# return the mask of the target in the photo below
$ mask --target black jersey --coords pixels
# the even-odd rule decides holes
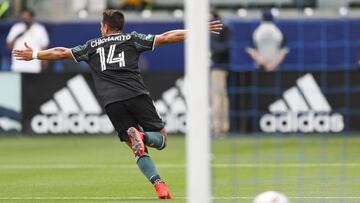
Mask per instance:
[[[71,49],[74,58],[77,62],[84,61],[90,65],[97,92],[101,99],[104,106],[114,102],[126,100],[143,94],[149,94],[149,93],[144,84],[138,65],[139,57],[142,52],[153,49],[155,37],[154,35],[147,35],[134,32],[130,34],[117,34],[90,40],[86,44],[77,46]]]

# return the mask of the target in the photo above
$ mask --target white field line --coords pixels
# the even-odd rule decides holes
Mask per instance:
[[[79,197],[57,197],[54,196],[50,197],[0,197],[0,200],[157,200],[156,198],[142,197],[90,197],[92,196],[86,197],[83,196]],[[289,199],[306,199],[311,200],[309,199],[322,200],[356,200],[360,199],[360,195],[359,197],[323,197],[317,196],[311,197],[307,197],[289,196]],[[242,197],[238,196],[240,197],[215,197],[211,199],[216,200],[238,200],[243,199],[250,200],[254,198],[255,197]],[[173,197],[173,199],[184,200],[187,198],[185,197]]]
[[[3,169],[130,169],[137,168],[137,166],[134,162],[134,164],[0,164],[0,170]],[[212,164],[212,168],[311,168],[328,167],[337,168],[341,167],[352,168],[360,168],[360,163],[289,163],[267,164],[259,164],[245,163],[243,164]],[[173,169],[184,168],[187,166],[183,164],[158,164],[157,167],[162,168]]]

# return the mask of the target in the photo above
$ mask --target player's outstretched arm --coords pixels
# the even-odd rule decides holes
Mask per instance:
[[[69,48],[59,47],[49,49],[41,51],[35,51],[25,43],[25,49],[22,50],[16,49],[13,50],[12,53],[17,60],[21,60],[28,61],[35,59],[44,60],[56,60],[73,59],[72,54],[70,49]]]
[[[185,30],[172,30],[156,36],[155,42],[155,46],[170,44],[180,42],[185,40],[186,35],[187,31]],[[213,34],[220,34],[221,29],[222,31],[223,24],[218,20],[210,22],[209,27],[210,32]]]

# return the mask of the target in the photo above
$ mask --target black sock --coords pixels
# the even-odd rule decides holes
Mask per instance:
[[[150,181],[154,186],[159,183],[162,182],[162,181],[159,175],[154,175],[156,176],[152,176],[150,179]]]

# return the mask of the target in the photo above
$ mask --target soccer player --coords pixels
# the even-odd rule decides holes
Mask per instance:
[[[135,155],[138,167],[147,178],[154,185],[159,199],[170,199],[171,197],[169,190],[164,181],[160,177],[153,162],[148,153],[147,146],[160,150],[164,149],[166,145],[167,133],[162,120],[158,114],[148,91],[145,86],[138,67],[139,56],[143,51],[153,50],[155,46],[170,44],[185,40],[186,30],[172,30],[159,35],[146,35],[135,32],[129,33],[123,33],[124,21],[124,15],[118,10],[112,10],[108,9],[103,12],[103,18],[101,22],[101,31],[102,37],[87,41],[85,45],[80,45],[70,49],[68,48],[59,47],[41,51],[35,51],[25,43],[25,49],[21,50],[13,50],[14,56],[19,60],[30,61],[34,59],[47,60],[54,60],[73,59],[78,62],[83,61],[87,62],[90,66],[97,92],[100,97],[105,110],[116,130],[121,141],[126,142],[130,147]],[[209,27],[209,31],[214,34],[219,34],[222,28],[221,21],[211,21]]]

